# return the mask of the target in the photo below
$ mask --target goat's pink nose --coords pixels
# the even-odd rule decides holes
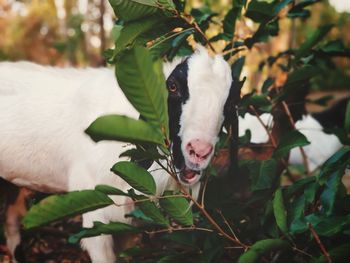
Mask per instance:
[[[199,164],[206,160],[213,150],[213,145],[207,142],[197,139],[193,140],[191,140],[186,146],[186,150],[189,155],[190,160],[192,163]]]

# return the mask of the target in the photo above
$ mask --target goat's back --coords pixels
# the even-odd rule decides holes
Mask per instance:
[[[123,144],[116,142],[103,142],[96,144],[83,132],[98,116],[114,113],[126,115],[137,118],[138,114],[124,96],[117,84],[112,70],[106,69],[64,69],[42,66],[26,62],[8,63],[10,62],[0,63],[0,176],[20,186],[27,186],[36,190],[49,192],[73,190],[92,187],[99,182],[108,182],[96,175],[109,170],[123,150]],[[71,173],[83,173],[72,177]]]

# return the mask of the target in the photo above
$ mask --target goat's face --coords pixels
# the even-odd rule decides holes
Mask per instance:
[[[224,59],[220,56],[210,57],[204,48],[200,47],[195,54],[176,66],[167,79],[168,97],[168,107],[170,131],[170,138],[172,142],[172,150],[174,158],[174,164],[178,171],[178,177],[181,183],[188,185],[192,185],[196,183],[200,180],[202,172],[208,165],[214,153],[215,144],[217,143],[218,137],[224,118],[224,106],[228,96],[232,80],[230,67]]]

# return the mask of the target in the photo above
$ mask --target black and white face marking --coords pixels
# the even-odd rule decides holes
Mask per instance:
[[[214,148],[218,139],[218,135],[224,119],[224,106],[228,96],[232,80],[230,67],[224,59],[220,56],[216,56],[211,58],[205,48],[200,47],[195,53],[184,61],[178,64],[169,76],[166,83],[168,91],[168,108],[170,132],[170,138],[172,142],[172,148],[174,159],[174,163],[179,172],[178,177],[181,182],[186,185],[192,185],[200,180],[202,172],[208,165],[214,153]]]

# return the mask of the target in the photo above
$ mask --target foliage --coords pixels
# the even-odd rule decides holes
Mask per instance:
[[[279,66],[285,81],[268,76],[264,81],[260,92],[255,91],[240,98],[232,98],[231,111],[237,106],[240,114],[251,112],[257,115],[266,112],[272,113],[279,126],[278,132],[285,135],[275,138],[272,151],[266,153],[264,159],[248,160],[239,160],[232,158],[231,168],[220,172],[214,166],[206,172],[208,183],[202,191],[204,204],[193,200],[187,190],[180,187],[179,192],[166,192],[159,197],[153,177],[135,162],[119,162],[110,169],[143,194],[137,193],[131,188],[127,193],[110,186],[99,186],[88,192],[100,197],[104,202],[94,202],[90,197],[84,204],[71,202],[67,206],[67,197],[77,201],[84,192],[77,192],[58,197],[53,197],[34,207],[26,217],[24,223],[27,228],[36,227],[46,222],[76,213],[95,209],[109,203],[108,195],[121,195],[130,197],[139,208],[129,215],[144,220],[145,226],[138,228],[116,223],[105,225],[99,223],[71,237],[71,241],[75,242],[84,237],[109,233],[130,232],[154,233],[149,238],[159,239],[160,247],[145,247],[124,251],[120,256],[120,261],[129,256],[135,262],[251,262],[324,262],[327,258],[325,247],[334,259],[347,257],[350,240],[350,199],[341,180],[350,162],[350,146],[345,146],[311,175],[304,171],[295,180],[287,163],[288,152],[297,147],[308,145],[306,138],[294,128],[294,121],[301,117],[304,109],[300,101],[304,99],[314,80],[334,56],[349,56],[349,49],[342,45],[323,41],[333,25],[325,25],[318,28],[297,48],[290,48],[278,54],[273,54],[260,64],[261,68]],[[137,120],[121,116],[106,116],[98,118],[86,131],[93,140],[120,140],[133,143],[137,146],[134,150],[126,152],[124,156],[136,156],[158,162],[165,160],[168,167],[172,167],[169,148],[166,96],[159,57],[171,59],[176,55],[190,54],[193,39],[213,50],[215,42],[225,43],[224,56],[232,65],[232,71],[237,95],[244,84],[241,74],[245,61],[245,57],[237,58],[241,51],[250,53],[257,44],[268,41],[279,33],[279,25],[283,19],[304,19],[310,15],[308,7],[318,1],[307,0],[296,3],[291,0],[258,1],[234,0],[231,7],[224,16],[220,16],[208,6],[187,11],[186,2],[179,0],[137,0],[123,1],[109,0],[119,20],[118,25],[119,30],[114,51],[106,53],[108,61],[116,65],[116,76],[123,91],[128,99],[140,113],[141,118]],[[256,31],[244,39],[238,39],[235,26],[242,20],[249,19],[256,24]],[[231,142],[236,142],[242,149],[249,144],[249,133],[243,138],[230,138],[231,144],[226,141],[223,132],[219,148],[223,150],[231,147],[231,155],[235,155]],[[206,30],[214,23],[221,23],[220,32],[211,38],[206,37]],[[226,122],[227,130],[238,125],[232,119]],[[280,183],[287,180],[285,174],[292,181],[286,185]],[[345,124],[349,124],[350,114],[348,109]],[[172,169],[165,169],[169,176],[174,175]],[[339,127],[347,133],[350,127]],[[56,209],[45,210],[49,205]],[[43,220],[37,217],[39,212]]]

